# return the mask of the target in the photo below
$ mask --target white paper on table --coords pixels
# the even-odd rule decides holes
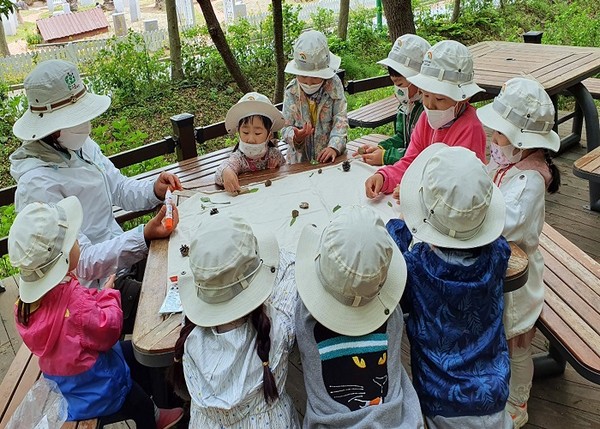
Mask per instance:
[[[361,161],[356,160],[351,163],[350,172],[343,172],[341,164],[322,168],[321,174],[314,170],[289,175],[273,181],[270,187],[264,187],[264,182],[248,185],[247,188],[258,188],[257,192],[233,196],[225,192],[215,193],[199,193],[178,205],[179,223],[169,240],[167,278],[177,274],[180,284],[193,280],[189,266],[188,257],[181,256],[180,245],[189,245],[203,218],[209,215],[211,208],[217,208],[220,213],[232,213],[245,219],[255,231],[270,231],[276,235],[280,247],[295,253],[299,238],[303,227],[311,223],[323,228],[334,216],[333,209],[337,206],[343,207],[355,205],[372,207],[386,222],[390,219],[399,217],[400,208],[390,194],[371,200],[366,197],[364,183],[368,177],[375,173],[378,167],[370,166]],[[292,210],[299,210],[299,215],[291,226]],[[300,202],[309,202],[309,209],[299,209]],[[202,202],[203,197],[209,197],[211,202]]]
[[[169,278],[167,293],[163,302],[159,310],[159,314],[163,314],[178,313],[183,311],[180,298],[178,283],[178,281],[173,281]]]

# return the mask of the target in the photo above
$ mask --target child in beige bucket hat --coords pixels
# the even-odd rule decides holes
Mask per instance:
[[[329,51],[327,40],[324,34],[315,30],[307,30],[300,35],[294,45],[293,59],[286,65],[285,72],[297,75],[287,86],[284,94],[283,111],[286,126],[282,129],[282,139],[288,144],[287,159],[290,164],[301,162],[321,163],[332,162],[346,150],[347,130],[347,106],[343,84],[335,72],[340,68],[341,59]]]
[[[273,133],[278,131],[284,126],[284,119],[282,114],[265,95],[255,92],[245,94],[234,106],[228,110],[225,120],[225,125],[228,132],[233,135],[237,130],[239,136],[239,140],[228,159],[224,160],[217,169],[215,173],[215,184],[224,187],[227,192],[235,194],[241,190],[238,179],[238,175],[245,172],[276,168],[285,164],[286,160],[278,148],[278,140],[273,138]]]
[[[408,78],[414,76],[419,73],[423,60],[424,55],[431,46],[425,39],[413,34],[404,34],[397,39],[387,57],[377,63],[386,67],[395,88],[395,95],[399,103],[395,126],[395,135],[381,142],[378,146],[366,145],[362,146],[364,154],[355,153],[354,156],[361,156],[363,161],[371,165],[390,165],[396,163],[404,154],[408,146],[412,132],[423,110],[421,94],[416,86],[408,81]]]
[[[365,191],[368,198],[376,198],[380,193],[391,194],[402,181],[405,171],[419,154],[430,145],[437,142],[443,142],[449,146],[461,146],[472,150],[482,162],[486,162],[485,149],[486,135],[473,107],[469,103],[470,98],[483,90],[474,82],[473,58],[467,47],[456,41],[445,40],[435,44],[425,53],[419,74],[406,78],[411,83],[418,87],[421,92],[425,113],[421,115],[412,133],[410,143],[403,157],[395,164],[381,168],[365,182]],[[396,191],[394,196],[399,199]]]
[[[493,130],[490,145],[491,159],[487,167],[490,176],[502,191],[508,209],[503,234],[509,240],[515,243],[528,254],[529,263],[527,284],[515,291],[505,294],[504,323],[511,356],[511,370],[510,393],[506,408],[513,418],[515,429],[521,428],[528,421],[527,404],[533,376],[532,343],[535,332],[534,324],[541,312],[544,301],[544,290],[543,277],[544,263],[539,247],[539,238],[545,219],[545,192],[555,193],[560,185],[560,173],[550,157],[550,151],[556,152],[560,146],[560,137],[553,131],[555,111],[552,101],[541,84],[532,78],[516,77],[506,82],[493,102],[479,109],[477,113],[483,124]]]
[[[20,270],[19,299],[15,307],[16,326],[25,344],[39,359],[39,365],[44,377],[55,381],[68,403],[68,421],[100,418],[105,421],[134,420],[137,427],[164,429],[174,426],[183,416],[183,409],[157,409],[150,398],[130,375],[130,367],[133,374],[142,374],[144,370],[134,357],[130,341],[118,342],[122,332],[123,318],[120,293],[113,288],[114,275],[106,282],[101,290],[89,289],[82,286],[73,272],[79,260],[80,251],[77,239],[83,216],[82,206],[74,196],[63,199],[54,205],[42,203],[30,203],[17,215],[9,233],[8,244],[11,264]]]
[[[188,393],[191,398],[191,412],[190,427],[197,428],[247,427],[300,428],[297,415],[291,399],[285,389],[289,354],[294,344],[295,332],[293,318],[297,297],[294,278],[294,261],[292,253],[280,251],[276,238],[271,233],[255,230],[242,218],[221,213],[213,216],[204,214],[190,244],[189,257],[191,275],[179,276],[180,295],[186,318],[176,345],[173,379],[176,389]]]
[[[308,400],[304,423],[305,427],[334,427],[352,428],[380,427],[391,428],[424,428],[417,397],[401,361],[401,342],[403,327],[402,311],[399,305],[407,274],[403,258],[386,231],[383,221],[370,207],[345,207],[338,211],[332,221],[323,228],[307,225],[301,234],[297,249],[296,274],[298,289],[301,298],[296,311],[296,334],[301,357]]]
[[[395,219],[388,222],[387,228],[406,258],[408,276],[403,305],[409,314],[406,323],[410,343],[413,381],[429,429],[478,428],[511,429],[513,422],[504,409],[508,395],[509,367],[508,350],[502,321],[503,307],[503,283],[511,248],[501,235],[505,217],[505,205],[501,193],[488,176],[485,167],[469,149],[437,143],[425,149],[408,168],[402,182],[400,194],[404,220]]]

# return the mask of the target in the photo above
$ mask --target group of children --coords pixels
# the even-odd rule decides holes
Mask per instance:
[[[364,183],[367,198],[393,192],[401,205],[402,219],[393,219],[386,225],[373,210],[363,207],[342,207],[327,225],[306,225],[294,254],[279,248],[275,237],[255,231],[244,218],[222,214],[203,217],[190,245],[189,260],[194,282],[179,286],[185,318],[176,346],[172,380],[177,391],[191,400],[190,428],[299,428],[295,407],[285,389],[289,355],[295,341],[300,349],[307,399],[304,427],[459,428],[521,428],[527,421],[527,405],[533,372],[531,348],[535,322],[543,306],[542,257],[537,245],[544,220],[544,193],[557,191],[561,178],[548,153],[559,149],[559,137],[554,131],[554,106],[540,83],[521,77],[509,80],[491,103],[477,110],[468,101],[481,90],[474,81],[472,56],[463,44],[446,40],[431,46],[417,35],[401,36],[381,64],[387,67],[399,102],[396,135],[356,156],[373,165],[385,165]],[[15,310],[18,329],[33,353],[39,356],[43,375],[56,381],[69,404],[69,419],[120,415],[135,419],[139,428],[171,428],[181,417],[181,410],[157,409],[142,387],[141,369],[130,356],[130,343],[119,342],[121,317],[118,293],[111,289],[110,280],[101,291],[83,288],[72,271],[78,258],[77,233],[82,218],[76,197],[69,197],[55,205],[32,203],[17,216],[8,238],[11,263],[21,271],[20,298]],[[310,30],[299,37],[286,71],[297,76],[286,88],[282,114],[262,94],[248,93],[226,114],[226,129],[239,132],[239,142],[214,177],[228,192],[239,192],[238,174],[298,162],[330,162],[345,152],[347,120],[343,87],[335,72],[341,61],[329,51],[324,34]],[[529,256],[529,280],[521,289],[503,294],[503,282],[510,254],[509,241],[517,243]],[[404,323],[411,346],[412,383],[402,364],[400,347]],[[273,133],[279,132],[288,146],[287,159],[280,153]],[[493,130],[486,163],[486,138],[483,125]]]

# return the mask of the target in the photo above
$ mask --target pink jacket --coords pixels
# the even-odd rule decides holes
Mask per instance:
[[[486,135],[482,125],[476,115],[476,110],[469,104],[466,109],[450,127],[436,130],[430,127],[425,111],[422,113],[412,133],[410,143],[404,156],[395,164],[383,167],[376,172],[384,176],[384,183],[382,189],[382,193],[391,193],[401,181],[406,170],[415,158],[426,148],[434,143],[442,142],[450,146],[461,146],[472,150],[482,162],[486,163],[485,149],[486,145]]]
[[[34,355],[39,356],[39,366],[43,373],[55,376],[67,376],[76,375],[88,370],[94,365],[100,352],[105,352],[111,349],[119,339],[122,329],[123,317],[120,292],[113,289],[102,290],[90,289],[81,286],[76,278],[56,286],[43,297],[39,308],[30,315],[28,327],[16,322],[17,328],[26,345]],[[17,311],[15,305],[15,317]]]

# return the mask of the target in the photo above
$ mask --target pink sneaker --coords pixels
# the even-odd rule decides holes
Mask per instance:
[[[177,424],[182,418],[184,413],[183,408],[164,409],[160,408],[159,411],[159,416],[156,422],[156,429],[166,429],[171,428]]]

